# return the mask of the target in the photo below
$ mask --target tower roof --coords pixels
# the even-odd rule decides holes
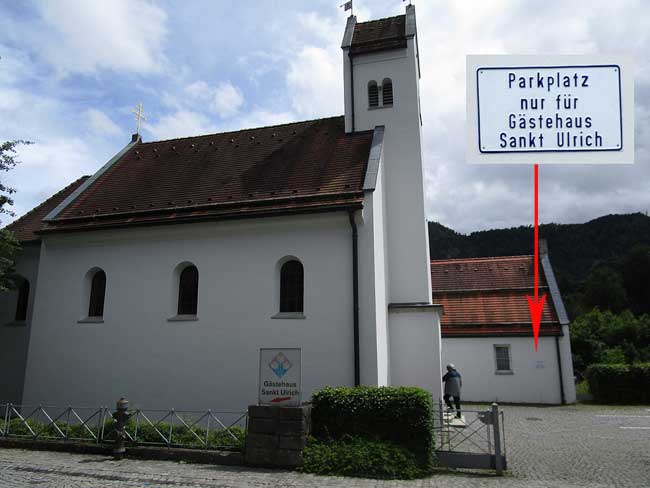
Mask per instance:
[[[373,52],[383,50],[403,48],[407,48],[406,23],[406,15],[401,15],[397,16],[355,24],[351,47],[351,53],[357,54]]]

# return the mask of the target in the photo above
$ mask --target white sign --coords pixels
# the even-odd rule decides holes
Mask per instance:
[[[301,402],[301,348],[281,348],[277,349],[267,348],[260,348],[259,377],[259,405],[299,406]]]
[[[543,57],[531,56],[467,56],[467,93],[468,139],[467,158],[470,163],[632,163],[634,158],[633,80],[630,64],[626,61],[576,56]]]

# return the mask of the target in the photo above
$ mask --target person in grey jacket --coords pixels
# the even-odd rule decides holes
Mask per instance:
[[[456,369],[454,365],[450,363],[446,366],[447,372],[442,379],[444,383],[444,400],[449,410],[454,410],[450,401],[450,397],[453,397],[456,409],[456,417],[461,419],[461,398],[462,378],[460,373]]]

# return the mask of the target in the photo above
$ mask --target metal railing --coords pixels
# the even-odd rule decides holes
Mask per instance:
[[[243,446],[246,428],[247,412],[230,412],[163,410],[152,410],[136,409],[130,412],[130,418],[126,426],[126,437],[130,444],[137,445],[156,445],[170,447],[241,450]],[[0,405],[0,437],[70,442],[112,443],[115,439],[115,424],[112,411],[107,407],[66,407],[35,405],[22,405],[7,403]]]
[[[434,421],[434,430],[436,438],[436,448],[439,458],[446,460],[454,467],[483,468],[495,469],[499,475],[506,466],[505,420],[503,411],[495,404],[484,410],[461,408],[462,417],[457,419],[455,410],[447,411],[442,401],[439,401],[436,415]]]

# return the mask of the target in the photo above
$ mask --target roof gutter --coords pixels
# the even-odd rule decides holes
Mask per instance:
[[[90,177],[48,214],[44,217],[43,221],[53,221],[100,177],[136,145],[141,142],[141,138],[139,134],[133,134],[131,142],[110,159],[109,161]]]

